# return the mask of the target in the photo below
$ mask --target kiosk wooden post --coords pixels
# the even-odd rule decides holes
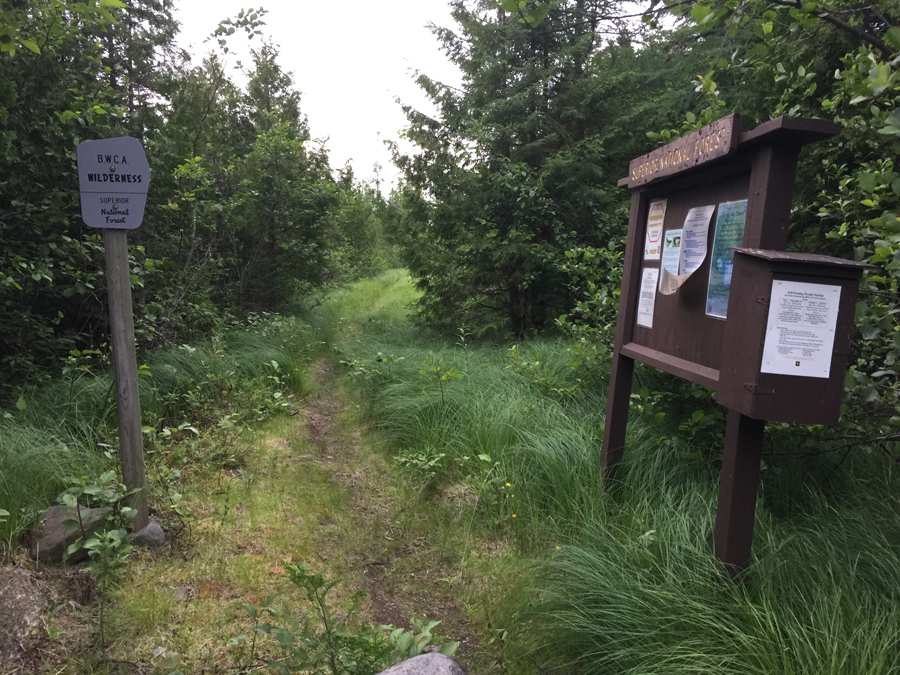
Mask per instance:
[[[729,410],[726,425],[715,528],[714,545],[716,557],[732,571],[740,573],[750,564],[757,492],[759,480],[765,421],[752,419],[734,410]]]
[[[778,117],[749,132],[740,133],[740,116],[732,115],[632,162],[629,176],[618,183],[632,188],[631,208],[600,468],[606,481],[613,480],[624,451],[634,363],[635,359],[716,391],[717,398],[728,410],[715,535],[715,555],[731,573],[739,574],[749,566],[764,428],[767,420],[817,424],[836,423],[846,367],[860,265],[824,256],[785,253],[795,172],[801,146],[839,133],[840,126],[829,121]],[[705,260],[673,294],[663,295],[654,287],[649,326],[638,323],[642,273],[662,268],[662,260],[644,255],[651,202],[666,199],[662,232],[681,227],[692,208],[706,206],[718,213],[724,203],[746,201],[742,240],[735,250],[724,317],[709,311],[707,294],[714,237],[708,236]],[[833,353],[819,355],[829,365],[819,373],[778,371],[763,362],[770,301],[777,283],[802,284],[790,288],[838,289]],[[715,230],[716,215],[712,215],[709,227]]]

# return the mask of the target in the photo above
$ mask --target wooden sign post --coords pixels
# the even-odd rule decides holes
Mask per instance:
[[[150,169],[142,146],[135,138],[124,137],[80,143],[77,150],[82,216],[88,226],[103,229],[110,314],[111,343],[116,387],[121,466],[123,482],[131,495],[128,504],[138,512],[133,522],[134,531],[140,531],[149,521],[141,430],[141,417],[131,295],[131,279],[127,247],[127,230],[137,228],[142,221],[150,175]]]
[[[611,480],[624,451],[635,359],[716,391],[717,398],[728,410],[715,533],[715,554],[730,572],[738,575],[749,566],[764,428],[767,420],[812,424],[836,424],[847,363],[861,265],[825,256],[785,253],[796,164],[802,145],[838,134],[841,126],[824,120],[779,118],[741,134],[739,116],[731,115],[632,162],[629,176],[618,183],[633,190],[601,460],[604,477]]]

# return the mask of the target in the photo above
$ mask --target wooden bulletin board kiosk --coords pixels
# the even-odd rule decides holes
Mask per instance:
[[[749,565],[764,425],[767,420],[829,425],[836,422],[848,359],[856,296],[862,265],[826,256],[785,253],[797,159],[803,145],[836,135],[841,127],[830,121],[782,117],[740,134],[740,117],[734,114],[631,162],[629,176],[618,183],[633,191],[601,461],[605,477],[610,479],[623,454],[635,359],[713,390],[728,412],[715,535],[715,554],[732,572],[740,572]]]

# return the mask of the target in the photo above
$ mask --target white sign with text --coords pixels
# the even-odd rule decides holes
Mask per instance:
[[[766,373],[823,378],[829,378],[841,291],[840,286],[776,280],[773,282],[761,368],[761,372]]]
[[[81,142],[76,151],[81,199],[82,218],[87,225],[94,228],[117,229],[135,229],[142,223],[150,180],[150,169],[142,144],[132,136]]]

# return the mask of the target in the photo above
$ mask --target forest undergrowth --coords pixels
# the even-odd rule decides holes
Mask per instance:
[[[724,579],[713,558],[712,543],[724,419],[709,394],[640,369],[632,403],[627,452],[615,485],[605,491],[598,474],[605,404],[605,365],[600,358],[589,365],[573,342],[532,338],[517,345],[473,342],[464,326],[452,337],[431,336],[404,321],[372,319],[367,330],[345,347],[344,366],[370,395],[369,415],[403,467],[423,484],[423,506],[465,494],[470,501],[461,514],[461,523],[475,515],[475,528],[507,542],[515,553],[516,581],[499,604],[509,631],[506,654],[509,672],[610,673],[817,673],[900,673],[900,564],[900,520],[895,463],[891,457],[860,448],[837,451],[808,442],[823,431],[772,424],[767,434],[751,570],[741,584]]]
[[[270,665],[281,672],[370,673],[427,649],[457,654],[477,672],[491,672],[500,661],[496,647],[482,648],[479,630],[457,590],[464,585],[454,559],[466,534],[436,526],[446,520],[440,509],[417,510],[419,487],[390,466],[389,456],[361,416],[365,400],[341,381],[335,347],[370,322],[363,309],[384,300],[399,318],[414,295],[405,273],[399,272],[336,293],[306,321],[272,315],[256,315],[204,345],[184,345],[150,355],[140,371],[151,515],[163,523],[170,540],[158,550],[121,548],[110,557],[115,574],[103,573],[97,556],[76,567],[32,563],[26,553],[27,532],[42,510],[73,484],[90,491],[111,485],[101,474],[117,466],[114,432],[114,401],[101,354],[84,354],[56,385],[27,391],[20,408],[7,411],[0,421],[0,506],[4,509],[2,561],[28,571],[48,601],[40,630],[34,632],[24,658],[0,668],[1,673],[199,673],[252,672]],[[476,573],[506,551],[485,543],[486,561]]]
[[[448,336],[412,324],[407,311],[416,294],[404,272],[394,271],[337,291],[305,321],[262,316],[207,345],[183,346],[150,358],[142,381],[152,508],[171,536],[164,549],[128,551],[126,566],[104,599],[98,596],[94,572],[31,566],[52,600],[28,660],[9,672],[109,673],[246,672],[277,663],[283,672],[329,672],[328,659],[339,653],[345,672],[363,674],[426,648],[452,650],[475,673],[900,673],[900,507],[893,463],[873,452],[818,453],[805,446],[805,430],[774,426],[767,435],[751,571],[739,585],[724,578],[711,555],[722,421],[706,393],[675,386],[649,370],[638,372],[624,463],[615,484],[605,490],[598,476],[606,371],[602,356],[589,360],[570,339],[543,337],[513,343],[477,340],[464,326]],[[35,509],[51,502],[76,474],[89,482],[115,463],[114,440],[96,432],[109,422],[108,378],[83,361],[72,364],[65,388],[35,391],[0,421],[0,489],[5,511],[4,558],[24,568],[32,564],[14,543]],[[15,447],[29,453],[30,471],[17,470]]]

